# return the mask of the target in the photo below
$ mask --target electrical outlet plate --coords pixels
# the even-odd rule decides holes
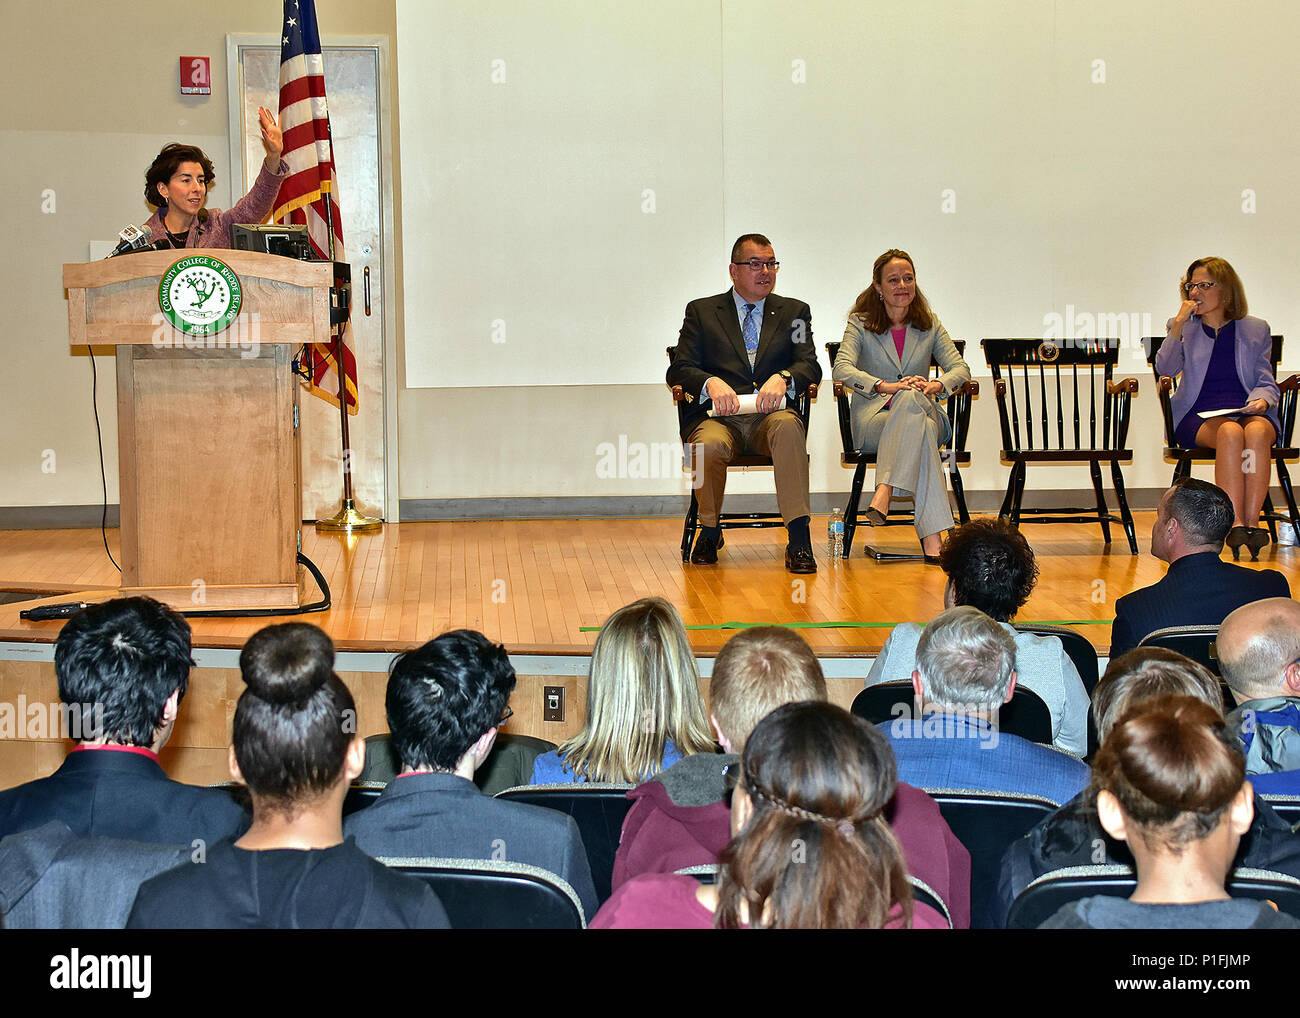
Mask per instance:
[[[543,687],[543,720],[549,722],[564,722],[564,710],[565,688],[561,686],[552,686],[548,685]]]

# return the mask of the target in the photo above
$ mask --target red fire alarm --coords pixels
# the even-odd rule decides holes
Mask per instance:
[[[182,56],[180,60],[180,91],[182,95],[211,95],[210,57]]]

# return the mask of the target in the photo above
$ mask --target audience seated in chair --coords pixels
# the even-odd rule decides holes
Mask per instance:
[[[350,692],[333,671],[334,645],[323,631],[307,624],[292,623],[265,628],[249,639],[239,657],[246,688],[236,705],[230,754],[232,777],[247,784],[253,801],[253,825],[238,841],[222,841],[194,854],[190,862],[142,884],[127,924],[129,928],[329,928],[447,928],[447,916],[435,895],[420,881],[385,868],[343,837],[342,806],[350,781],[360,773],[364,758],[364,741],[356,734],[356,707]]]
[[[581,781],[637,783],[651,777],[688,754],[709,751],[714,745],[699,687],[697,668],[678,610],[660,597],[641,599],[614,612],[597,636],[590,663],[585,724],[579,733],[552,752],[537,756],[531,780],[535,784]]]
[[[1095,759],[1093,780],[1100,822],[1110,836],[1128,843],[1135,861],[1137,888],[1128,899],[1105,896],[1086,897],[1065,906],[1039,927],[1045,929],[1300,929],[1300,921],[1280,913],[1270,901],[1230,898],[1224,887],[1241,839],[1252,824],[1252,787],[1244,779],[1244,763],[1218,712],[1194,697],[1160,698],[1121,718],[1110,731]]]
[[[78,742],[55,774],[0,792],[0,837],[59,820],[77,834],[165,844],[211,843],[240,832],[248,825],[248,817],[225,792],[187,785],[168,779],[157,756],[171,735],[192,667],[190,626],[180,615],[151,598],[119,598],[86,608],[65,623],[55,642],[55,667],[60,699],[67,709],[68,736]]]
[[[922,788],[965,788],[1036,795],[1057,803],[1066,801],[1088,783],[1088,768],[1074,756],[997,729],[996,710],[1012,698],[1016,680],[1016,644],[1011,632],[973,606],[958,606],[944,611],[924,628],[916,648],[916,667],[912,673],[916,709],[879,726],[887,734],[897,756],[900,779]]]
[[[373,804],[345,818],[344,831],[362,850],[375,857],[433,857],[507,861],[528,864],[556,873],[575,889],[588,916],[598,906],[586,853],[574,819],[557,811],[494,799],[481,793],[473,781],[475,771],[490,753],[517,677],[505,650],[478,632],[462,630],[447,633],[395,659],[388,682],[386,704],[391,744],[401,762],[401,770]]]
[[[1004,920],[1014,898],[1039,876],[1069,867],[1107,864],[1134,865],[1128,845],[1111,837],[1098,819],[1095,789],[1091,785],[1006,850],[998,883],[999,920]],[[1167,649],[1139,648],[1111,662],[1093,694],[1093,713],[1103,743],[1121,717],[1141,711],[1144,706],[1165,697],[1193,697],[1222,715],[1222,700],[1218,680],[1200,665]],[[1254,802],[1254,820],[1239,846],[1234,866],[1276,871],[1300,877],[1300,837],[1256,795]]]
[[[1237,705],[1227,717],[1229,729],[1239,738],[1246,755],[1246,773],[1257,793],[1300,795],[1300,604],[1288,598],[1270,598],[1246,605],[1231,612],[1220,627],[1216,643],[1222,675]]]
[[[1112,660],[1135,648],[1147,634],[1172,626],[1217,625],[1234,609],[1262,598],[1291,596],[1287,579],[1276,570],[1256,570],[1221,561],[1220,556],[1233,519],[1233,506],[1226,492],[1209,482],[1193,478],[1181,478],[1162,497],[1152,529],[1151,555],[1170,564],[1165,577],[1155,584],[1132,592],[1116,601],[1116,615],[1112,628],[1110,655]]]
[[[1015,641],[1016,684],[1037,694],[1047,706],[1052,718],[1054,746],[1081,758],[1087,750],[1088,695],[1075,665],[1057,637],[1016,631],[1011,623],[1032,592],[1039,576],[1034,554],[1022,532],[998,518],[981,518],[955,528],[940,552],[940,564],[948,578],[944,596],[945,609],[964,604],[978,609],[1003,625]],[[922,626],[912,622],[895,626],[867,676],[866,686],[912,678]]]
[[[784,703],[827,700],[827,691],[820,663],[805,640],[789,628],[770,626],[745,629],[730,638],[715,659],[709,690],[712,726],[725,753],[692,754],[627,794],[634,802],[624,822],[612,879],[614,889],[641,873],[670,873],[687,867],[715,863],[732,835],[727,778],[728,768],[738,763],[751,732],[761,719]],[[883,813],[903,851],[909,872],[929,885],[948,906],[957,929],[970,926],[970,855],[952,833],[932,799],[920,790],[901,782]]]
[[[757,724],[744,746],[732,800],[731,823],[733,838],[722,852],[716,885],[702,884],[690,875],[645,873],[624,883],[590,923],[593,929],[642,928],[682,929],[697,928],[948,928],[947,920],[927,905],[913,903],[903,854],[883,814],[895,790],[897,771],[887,743],[873,726],[832,704],[813,702],[782,705]]]

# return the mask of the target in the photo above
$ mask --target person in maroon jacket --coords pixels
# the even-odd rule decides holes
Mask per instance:
[[[281,129],[271,112],[259,106],[259,122],[266,156],[258,176],[248,194],[228,210],[206,209],[207,192],[216,178],[213,164],[203,151],[195,146],[173,143],[164,147],[146,172],[144,194],[147,204],[157,210],[144,226],[153,242],[167,240],[172,248],[230,248],[230,226],[237,224],[255,224],[263,222],[271,212],[282,182],[290,169],[281,157],[284,147]]]
[[[629,880],[604,904],[591,923],[591,929],[761,928],[766,929],[947,929],[948,921],[935,908],[914,899],[902,850],[883,813],[896,786],[896,764],[887,740],[873,725],[830,703],[812,701],[782,705],[763,719],[750,735],[740,762],[728,771],[735,780],[731,821],[733,836],[720,856],[716,884],[701,883],[686,874],[646,874]]]
[[[692,754],[627,794],[634,802],[625,819],[612,877],[613,890],[640,874],[669,874],[688,866],[714,864],[732,836],[727,767],[738,762],[752,731],[765,716],[786,703],[827,699],[827,689],[820,665],[809,645],[793,630],[773,626],[744,629],[726,643],[716,658],[709,688],[710,718],[724,753]],[[970,855],[949,829],[933,799],[920,790],[901,782],[883,812],[902,848],[909,873],[930,886],[948,906],[956,928],[970,926]]]

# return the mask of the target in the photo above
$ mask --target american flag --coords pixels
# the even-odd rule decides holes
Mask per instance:
[[[282,182],[272,218],[278,222],[306,224],[313,251],[318,258],[346,261],[334,165],[319,33],[313,0],[284,0],[279,104],[284,143],[283,158],[289,166],[289,176]],[[338,407],[339,386],[332,345],[307,344],[300,359],[312,392]],[[357,376],[350,322],[344,326],[342,351],[349,413],[357,413]]]

